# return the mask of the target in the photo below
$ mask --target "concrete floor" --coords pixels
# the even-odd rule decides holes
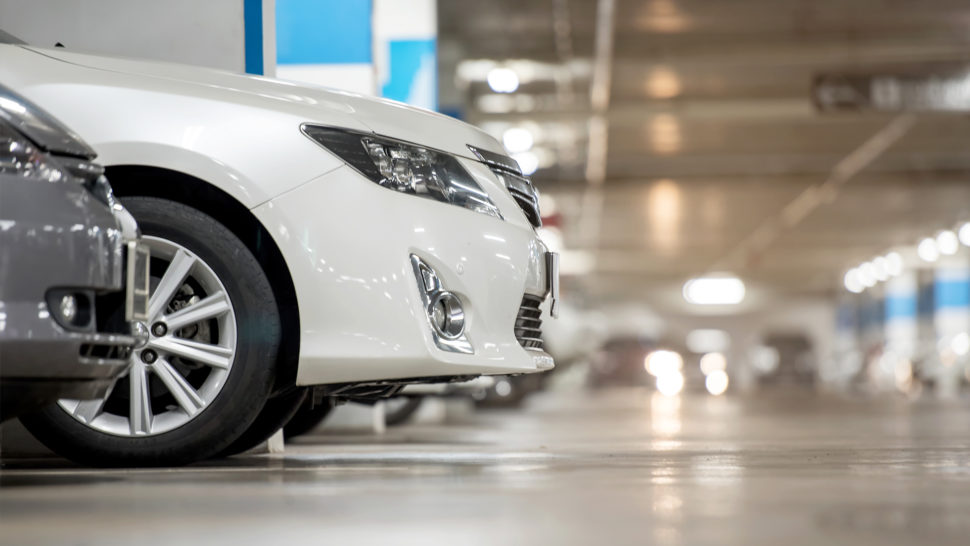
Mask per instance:
[[[477,413],[458,424],[405,426],[380,437],[348,434],[310,436],[281,455],[247,456],[180,469],[107,471],[80,469],[56,460],[6,460],[0,476],[0,544],[300,544],[304,543],[471,544],[968,544],[970,533],[970,403],[888,399],[847,401],[795,393],[720,398],[692,395],[670,399],[644,391],[625,390],[598,394],[552,394],[534,398],[525,411]]]

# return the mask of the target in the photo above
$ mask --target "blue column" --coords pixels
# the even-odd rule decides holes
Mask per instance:
[[[261,75],[265,73],[263,43],[263,0],[244,0],[244,51],[245,73]]]

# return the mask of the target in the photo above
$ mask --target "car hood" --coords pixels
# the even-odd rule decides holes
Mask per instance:
[[[60,49],[45,49],[30,47],[35,52],[61,61],[85,67],[157,79],[173,81],[203,86],[209,94],[213,90],[223,90],[227,93],[245,93],[264,100],[266,108],[271,109],[282,103],[305,105],[308,109],[308,122],[325,123],[329,112],[340,117],[348,115],[375,133],[437,149],[476,160],[467,145],[501,154],[506,153],[497,140],[475,127],[447,116],[394,101],[369,97],[345,91],[263,77],[238,74],[226,71],[170,63],[76,53]],[[313,120],[315,110],[319,117]]]

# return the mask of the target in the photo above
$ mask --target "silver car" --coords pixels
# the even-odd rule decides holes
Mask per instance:
[[[0,418],[6,419],[64,398],[72,399],[72,411],[81,416],[97,409],[93,407],[112,387],[116,379],[127,371],[129,356],[138,339],[130,327],[145,308],[147,299],[147,256],[137,242],[137,227],[132,217],[114,199],[101,167],[91,161],[96,155],[83,141],[44,111],[0,85]]]

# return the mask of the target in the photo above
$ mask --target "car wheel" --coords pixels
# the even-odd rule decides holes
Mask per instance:
[[[65,400],[21,419],[27,428],[53,451],[76,461],[95,466],[139,466],[178,465],[209,458],[227,448],[250,427],[272,392],[281,327],[277,305],[269,281],[253,255],[233,233],[209,216],[186,205],[159,198],[133,197],[122,200],[141,227],[144,242],[151,248],[149,321],[139,327],[151,335],[132,354],[130,370],[104,399],[87,401]]]
[[[288,439],[303,435],[313,430],[322,423],[331,412],[334,406],[333,401],[328,398],[314,405],[312,397],[308,397],[297,412],[284,427],[284,438]]]
[[[242,453],[259,445],[267,440],[274,434],[285,426],[297,413],[303,405],[308,393],[308,389],[302,388],[278,395],[269,399],[252,424],[244,433],[225,449],[216,456],[223,457]]]
[[[411,419],[423,403],[423,397],[417,396],[412,397],[398,397],[385,401],[385,424],[388,426],[396,426],[404,424]]]

